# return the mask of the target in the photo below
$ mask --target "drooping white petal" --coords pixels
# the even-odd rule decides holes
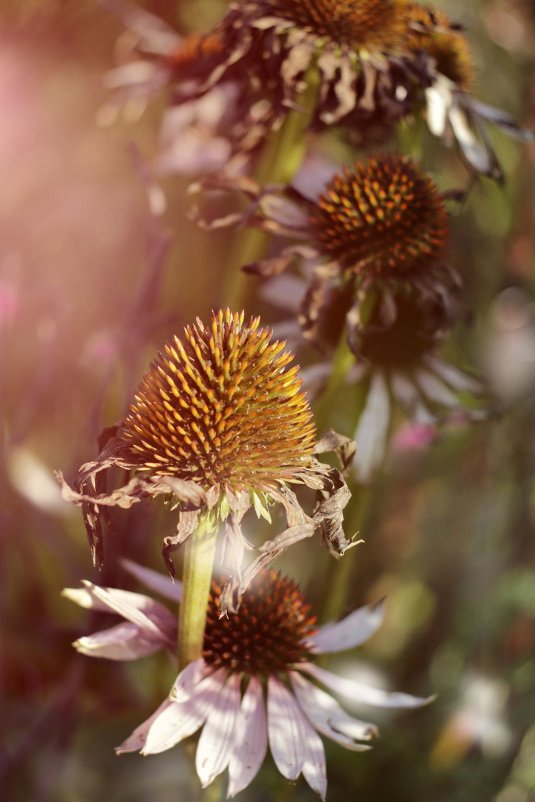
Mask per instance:
[[[115,626],[78,639],[73,644],[77,651],[87,656],[122,661],[134,660],[153,653],[163,648],[168,642],[163,638],[149,637],[137,626],[129,622],[124,622]]]
[[[140,594],[114,588],[102,588],[84,579],[83,584],[89,595],[80,601],[87,602],[91,609],[105,610],[114,612],[143,629],[157,636],[168,633],[175,625],[175,618],[168,608],[151,598]],[[88,606],[85,602],[82,606]],[[72,594],[68,597],[72,599]]]
[[[267,729],[265,705],[262,687],[258,679],[252,676],[242,701],[236,724],[236,730],[233,747],[229,764],[229,781],[227,797],[232,797],[248,786],[256,775],[264,760],[267,749]]]
[[[291,672],[290,677],[296,697],[305,714],[317,730],[331,739],[353,751],[368,751],[371,747],[365,744],[355,742],[355,740],[370,740],[378,734],[377,727],[373,724],[356,719],[345,712],[334,698],[324,691],[318,688],[296,672]]]
[[[411,379],[402,373],[394,371],[391,375],[391,386],[394,397],[400,406],[409,414],[413,411],[419,396],[418,390]]]
[[[305,758],[302,771],[304,777],[312,789],[319,794],[320,798],[324,801],[326,796],[327,786],[326,763],[324,746],[322,741],[310,722],[300,709],[298,708],[302,726],[304,731],[304,738]]]
[[[460,370],[452,364],[446,362],[438,357],[429,355],[425,360],[426,364],[447,383],[451,387],[458,392],[481,393],[483,389],[482,383],[468,374]]]
[[[446,128],[448,112],[452,102],[451,91],[444,83],[438,83],[426,89],[425,93],[427,109],[426,110],[427,124],[432,134],[439,137],[443,136]]]
[[[310,663],[305,663],[299,668],[308,673],[335,693],[357,703],[387,708],[414,708],[430,703],[435,697],[420,698],[401,692],[391,692],[368,686],[354,680],[342,677],[318,666]]]
[[[195,692],[195,688],[209,671],[208,667],[202,658],[200,658],[188,664],[181,672],[180,672],[171,689],[169,696],[170,699],[176,702],[182,702],[191,697]]]
[[[122,566],[133,576],[148,588],[175,602],[181,601],[182,587],[181,581],[175,581],[169,576],[140,565],[124,557],[121,561]]]
[[[196,768],[202,787],[209,785],[227,766],[231,756],[235,733],[235,727],[241,700],[239,675],[232,674],[218,696],[215,704],[212,708],[201,733],[196,753]]]
[[[115,748],[116,755],[130,752],[138,752],[144,747],[148,731],[155,720],[172,704],[167,698],[151,716],[135,729],[127,739],[119,746]]]
[[[459,407],[459,401],[455,395],[438,377],[427,371],[419,370],[416,377],[418,385],[426,397],[437,404],[448,407]]]
[[[465,110],[458,105],[454,104],[449,110],[448,117],[450,123],[456,139],[467,161],[479,172],[483,174],[492,176],[496,170],[496,165],[495,158],[489,149],[481,142],[477,138],[472,130],[469,119]]]
[[[143,754],[155,754],[167,750],[197,731],[217,704],[217,700],[223,686],[226,676],[225,669],[221,669],[200,682],[195,690],[195,694],[181,703],[173,702],[155,719],[147,731]]]
[[[364,606],[354,611],[338,622],[328,623],[321,627],[317,633],[309,638],[312,651],[319,654],[337,652],[353,648],[362,644],[381,626],[384,615],[384,603],[382,600],[379,604]]]
[[[305,735],[302,723],[302,716],[292,695],[276,677],[270,676],[268,682],[268,700],[267,704],[268,722],[268,736],[270,748],[275,764],[283,776],[290,780],[296,780],[302,770],[305,759],[304,739]]]
[[[385,453],[387,436],[390,419],[390,401],[388,387],[383,374],[378,372],[373,375],[368,393],[365,407],[360,417],[354,438],[357,445],[357,457],[353,464],[356,477],[359,481],[366,483],[370,480],[374,471],[380,464]]]

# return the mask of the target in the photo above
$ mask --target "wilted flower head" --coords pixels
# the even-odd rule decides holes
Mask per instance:
[[[290,109],[307,107],[312,128],[318,130],[337,124],[360,143],[376,144],[387,138],[401,119],[424,112],[432,134],[456,140],[467,163],[478,172],[500,179],[501,171],[482,123],[490,120],[518,138],[533,140],[533,132],[520,131],[507,114],[474,100],[468,93],[474,75],[469,47],[459,25],[451,22],[443,12],[403,0],[276,0],[241,0],[230,4],[227,14],[213,30],[184,39],[160,20],[139,9],[121,3],[118,12],[138,40],[136,60],[111,72],[108,85],[139,101],[165,86],[172,88],[169,109],[186,103],[186,115],[179,115],[179,131],[190,158],[174,157],[168,143],[160,160],[180,171],[202,173],[222,166],[223,152],[227,152],[230,171],[238,169],[262,145],[270,131],[279,127]],[[310,87],[304,102],[303,92]]]
[[[332,435],[316,444],[316,432],[309,403],[303,393],[291,353],[284,351],[284,342],[272,341],[270,331],[260,328],[258,318],[244,319],[244,313],[215,312],[208,327],[198,319],[194,326],[186,326],[182,338],[175,337],[154,360],[141,383],[128,412],[95,462],[81,466],[73,491],[61,478],[65,498],[81,505],[95,561],[102,561],[101,507],[114,506],[129,507],[142,499],[162,494],[171,498],[178,507],[177,533],[164,540],[164,555],[171,573],[173,569],[170,553],[194,532],[215,532],[221,525],[225,526],[220,558],[229,575],[228,592],[241,592],[257,569],[294,542],[321,530],[328,546],[341,555],[349,545],[341,530],[342,512],[350,494],[340,472],[318,462],[313,454],[323,450],[341,449],[346,458],[344,438]],[[241,531],[241,522],[250,506],[270,521],[269,505],[275,502],[283,504],[289,527],[275,539],[262,545],[261,554],[242,578],[241,566],[244,548],[251,548]],[[103,491],[102,479],[113,465],[134,472],[130,482],[109,494]],[[320,492],[312,517],[304,512],[289,485],[302,483]]]
[[[296,583],[272,570],[257,575],[243,595],[239,611],[228,619],[220,615],[222,606],[221,585],[212,583],[202,657],[186,666],[179,674],[168,697],[153,715],[136,729],[118,749],[118,753],[141,751],[145,755],[166,751],[201,729],[196,755],[196,770],[203,788],[228,768],[229,780],[227,793],[230,798],[249,785],[260,769],[269,747],[278,770],[288,779],[295,780],[302,774],[308,783],[324,800],[327,786],[325,752],[319,733],[353,751],[365,751],[378,732],[376,726],[348,715],[331,695],[317,686],[316,682],[353,703],[388,708],[413,708],[431,701],[401,693],[389,692],[342,677],[315,665],[316,656],[353,649],[364,642],[382,625],[383,603],[357,609],[339,622],[317,627],[316,619]],[[85,654],[123,660],[146,655],[145,633],[140,633],[138,656],[130,638],[130,658],[124,648],[123,628],[139,620],[139,610],[159,628],[164,606],[136,593],[133,604],[122,607],[121,614],[130,622],[82,639],[73,644]],[[66,590],[65,595],[83,606],[119,612],[119,605],[124,605],[128,592],[89,586],[84,590]],[[147,572],[150,585],[167,594],[164,580],[157,584],[152,572]],[[135,573],[142,579],[146,570],[134,565]],[[161,633],[161,648],[167,648],[166,634]],[[114,634],[117,641],[117,652],[113,653]]]
[[[243,267],[248,271],[264,277],[275,276],[298,262],[309,284],[301,307],[300,320],[304,335],[319,345],[318,324],[332,288],[343,291],[348,303],[347,321],[353,337],[361,328],[361,308],[371,292],[377,294],[382,316],[388,321],[394,316],[396,299],[400,292],[417,294],[431,303],[448,299],[457,281],[456,275],[447,262],[448,218],[443,197],[429,176],[409,157],[396,155],[378,155],[363,163],[359,162],[336,173],[322,190],[313,197],[306,197],[291,187],[281,190],[264,190],[250,179],[212,176],[197,185],[206,189],[215,188],[239,189],[252,200],[250,207],[244,214],[231,215],[211,223],[199,222],[209,228],[244,221],[298,243],[287,247],[277,256]]]

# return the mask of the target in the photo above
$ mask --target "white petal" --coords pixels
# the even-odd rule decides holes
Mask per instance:
[[[219,694],[216,702],[211,710],[200,737],[196,753],[196,769],[203,788],[210,784],[228,765],[232,751],[234,740],[236,722],[241,701],[240,686],[240,675],[232,674]]]
[[[417,401],[419,395],[418,390],[414,384],[406,375],[394,371],[391,376],[391,386],[394,397],[400,406],[410,415]]]
[[[495,161],[489,149],[477,139],[471,128],[470,121],[465,111],[457,105],[453,105],[449,112],[448,117],[456,139],[466,159],[477,171],[487,175],[492,175],[496,168]]]
[[[267,728],[264,698],[261,684],[256,677],[252,677],[250,681],[243,699],[236,723],[236,734],[229,764],[229,781],[227,797],[232,797],[248,786],[256,775],[264,760],[267,749]]]
[[[175,623],[175,616],[162,604],[144,595],[113,588],[103,588],[85,580],[83,584],[88,592],[90,598],[89,605],[91,609],[112,611],[158,637],[162,637],[162,627],[166,635]]]
[[[92,657],[124,661],[133,660],[153,653],[161,649],[167,642],[161,638],[147,637],[146,633],[135,625],[129,622],[124,622],[108,629],[97,632],[89,636],[79,638],[73,645],[81,654]]]
[[[319,654],[337,652],[353,648],[362,644],[381,626],[384,615],[384,601],[378,604],[366,606],[354,611],[338,622],[326,624],[320,628],[319,632],[308,639],[313,651]]]
[[[385,708],[414,708],[430,703],[435,697],[420,698],[400,692],[390,692],[380,689],[371,687],[350,679],[342,677],[313,664],[306,663],[299,667],[335,693],[355,702]]]
[[[137,579],[149,589],[154,591],[171,600],[177,602],[181,601],[182,583],[178,581],[174,581],[170,576],[144,567],[130,560],[123,558],[121,561],[122,566],[133,576]]]
[[[427,106],[427,122],[430,132],[436,136],[442,136],[445,132],[447,120],[447,114],[452,102],[451,92],[446,86],[439,83],[426,89],[425,93]]]
[[[420,370],[417,374],[417,383],[426,397],[433,402],[446,407],[459,407],[459,401],[452,391],[435,376],[431,373],[426,371]]]
[[[426,362],[434,372],[455,390],[459,392],[481,393],[483,389],[482,383],[468,374],[463,372],[453,365],[444,361],[437,357],[430,356],[426,358]]]
[[[292,695],[275,677],[270,676],[268,682],[268,701],[267,705],[268,719],[268,735],[270,748],[275,764],[283,776],[290,780],[296,780],[302,770],[305,758],[304,739],[305,734],[302,724],[302,716]]]
[[[327,782],[325,752],[322,740],[306,717],[300,710],[304,732],[305,758],[303,766],[303,775],[313,791],[319,794],[321,799],[325,800],[327,788]]]
[[[165,709],[169,707],[171,703],[167,698],[152,715],[144,722],[135,729],[131,734],[120,746],[116,747],[115,752],[119,754],[141,750],[145,744],[148,731],[155,720],[163,713]]]
[[[367,745],[354,742],[356,740],[370,740],[378,734],[377,727],[373,724],[356,719],[345,712],[334,698],[324,691],[318,688],[296,672],[291,672],[290,677],[297,700],[315,728],[320,732],[336,742],[354,751],[366,751],[371,748]]]
[[[372,376],[365,407],[360,417],[355,434],[355,439],[357,447],[357,455],[353,464],[356,477],[360,482],[368,482],[375,470],[379,466],[384,455],[390,418],[390,401],[388,388],[384,376],[378,372]]]
[[[217,703],[217,699],[222,688],[226,675],[225,669],[221,669],[199,683],[195,690],[195,694],[182,703],[172,702],[158,717],[148,729],[145,745],[142,751],[143,754],[153,754],[165,751],[198,730]]]
[[[195,688],[209,671],[208,667],[202,658],[200,658],[188,664],[180,673],[171,688],[169,698],[173,701],[178,702],[182,702],[191,697],[195,692]]]

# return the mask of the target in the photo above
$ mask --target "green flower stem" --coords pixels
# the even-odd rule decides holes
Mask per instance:
[[[260,185],[271,184],[289,184],[296,174],[304,158],[307,144],[307,133],[315,104],[318,85],[317,71],[314,67],[309,70],[305,79],[307,87],[296,101],[303,111],[290,110],[278,130],[272,131],[266,142],[255,171],[254,176]],[[222,305],[236,310],[242,307],[247,285],[250,279],[240,268],[245,265],[259,260],[265,255],[270,239],[270,234],[248,226],[237,236],[228,261],[229,272],[226,281]]]
[[[342,391],[345,382],[345,378],[355,360],[355,356],[350,349],[344,332],[340,339],[333,359],[331,372],[326,386],[319,400],[316,405],[315,414],[315,419],[318,431],[321,435],[326,431],[329,426],[339,393]]]
[[[192,661],[199,658],[202,654],[205,625],[210,589],[217,534],[217,531],[208,535],[195,533],[188,538],[185,547],[182,598],[179,609],[178,656],[180,670]]]

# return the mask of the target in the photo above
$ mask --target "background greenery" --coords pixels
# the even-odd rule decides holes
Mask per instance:
[[[78,657],[69,643],[98,623],[60,597],[61,589],[87,577],[100,583],[131,586],[117,564],[118,553],[160,568],[160,543],[170,524],[153,508],[118,514],[103,573],[92,570],[79,511],[62,502],[50,472],[60,466],[71,479],[78,465],[96,454],[95,438],[103,425],[119,420],[149,358],[163,341],[196,315],[206,316],[221,295],[231,234],[202,235],[186,218],[185,179],[169,182],[170,209],[164,222],[170,235],[167,251],[149,218],[144,188],[133,170],[127,147],[132,140],[148,155],[156,149],[158,103],[135,122],[103,126],[103,74],[113,65],[120,24],[92,0],[0,0],[0,164],[0,402],[2,406],[0,504],[2,746],[0,776],[9,800],[141,802],[194,799],[185,752],[179,748],[144,760],[138,756],[114,757],[113,749],[158,703],[172,681],[172,667],[155,656],[130,666]],[[374,489],[362,545],[348,553],[353,578],[345,609],[388,595],[384,628],[356,655],[345,656],[340,671],[388,678],[394,687],[422,695],[436,691],[438,700],[427,709],[380,719],[382,736],[371,753],[358,755],[328,743],[329,802],[351,799],[397,802],[533,802],[535,798],[535,483],[535,307],[531,301],[535,272],[535,152],[497,134],[492,136],[509,180],[503,189],[485,181],[476,185],[454,227],[453,260],[464,276],[472,320],[457,332],[447,351],[457,363],[483,371],[493,386],[500,414],[474,428],[452,427],[433,448],[423,451],[394,450]],[[477,96],[514,113],[522,123],[535,127],[535,4],[526,0],[473,0],[468,9],[462,2],[440,3],[452,16],[465,22],[478,66]],[[319,607],[338,580],[318,542],[304,544],[290,553],[283,567],[302,581]],[[205,0],[176,3],[154,0],[143,5],[181,28],[201,27],[216,19],[225,3]],[[314,800],[307,785],[288,785],[268,762],[241,800]],[[442,187],[466,185],[466,174],[455,154],[427,138],[422,157]],[[256,300],[252,289],[247,310],[270,312]]]

